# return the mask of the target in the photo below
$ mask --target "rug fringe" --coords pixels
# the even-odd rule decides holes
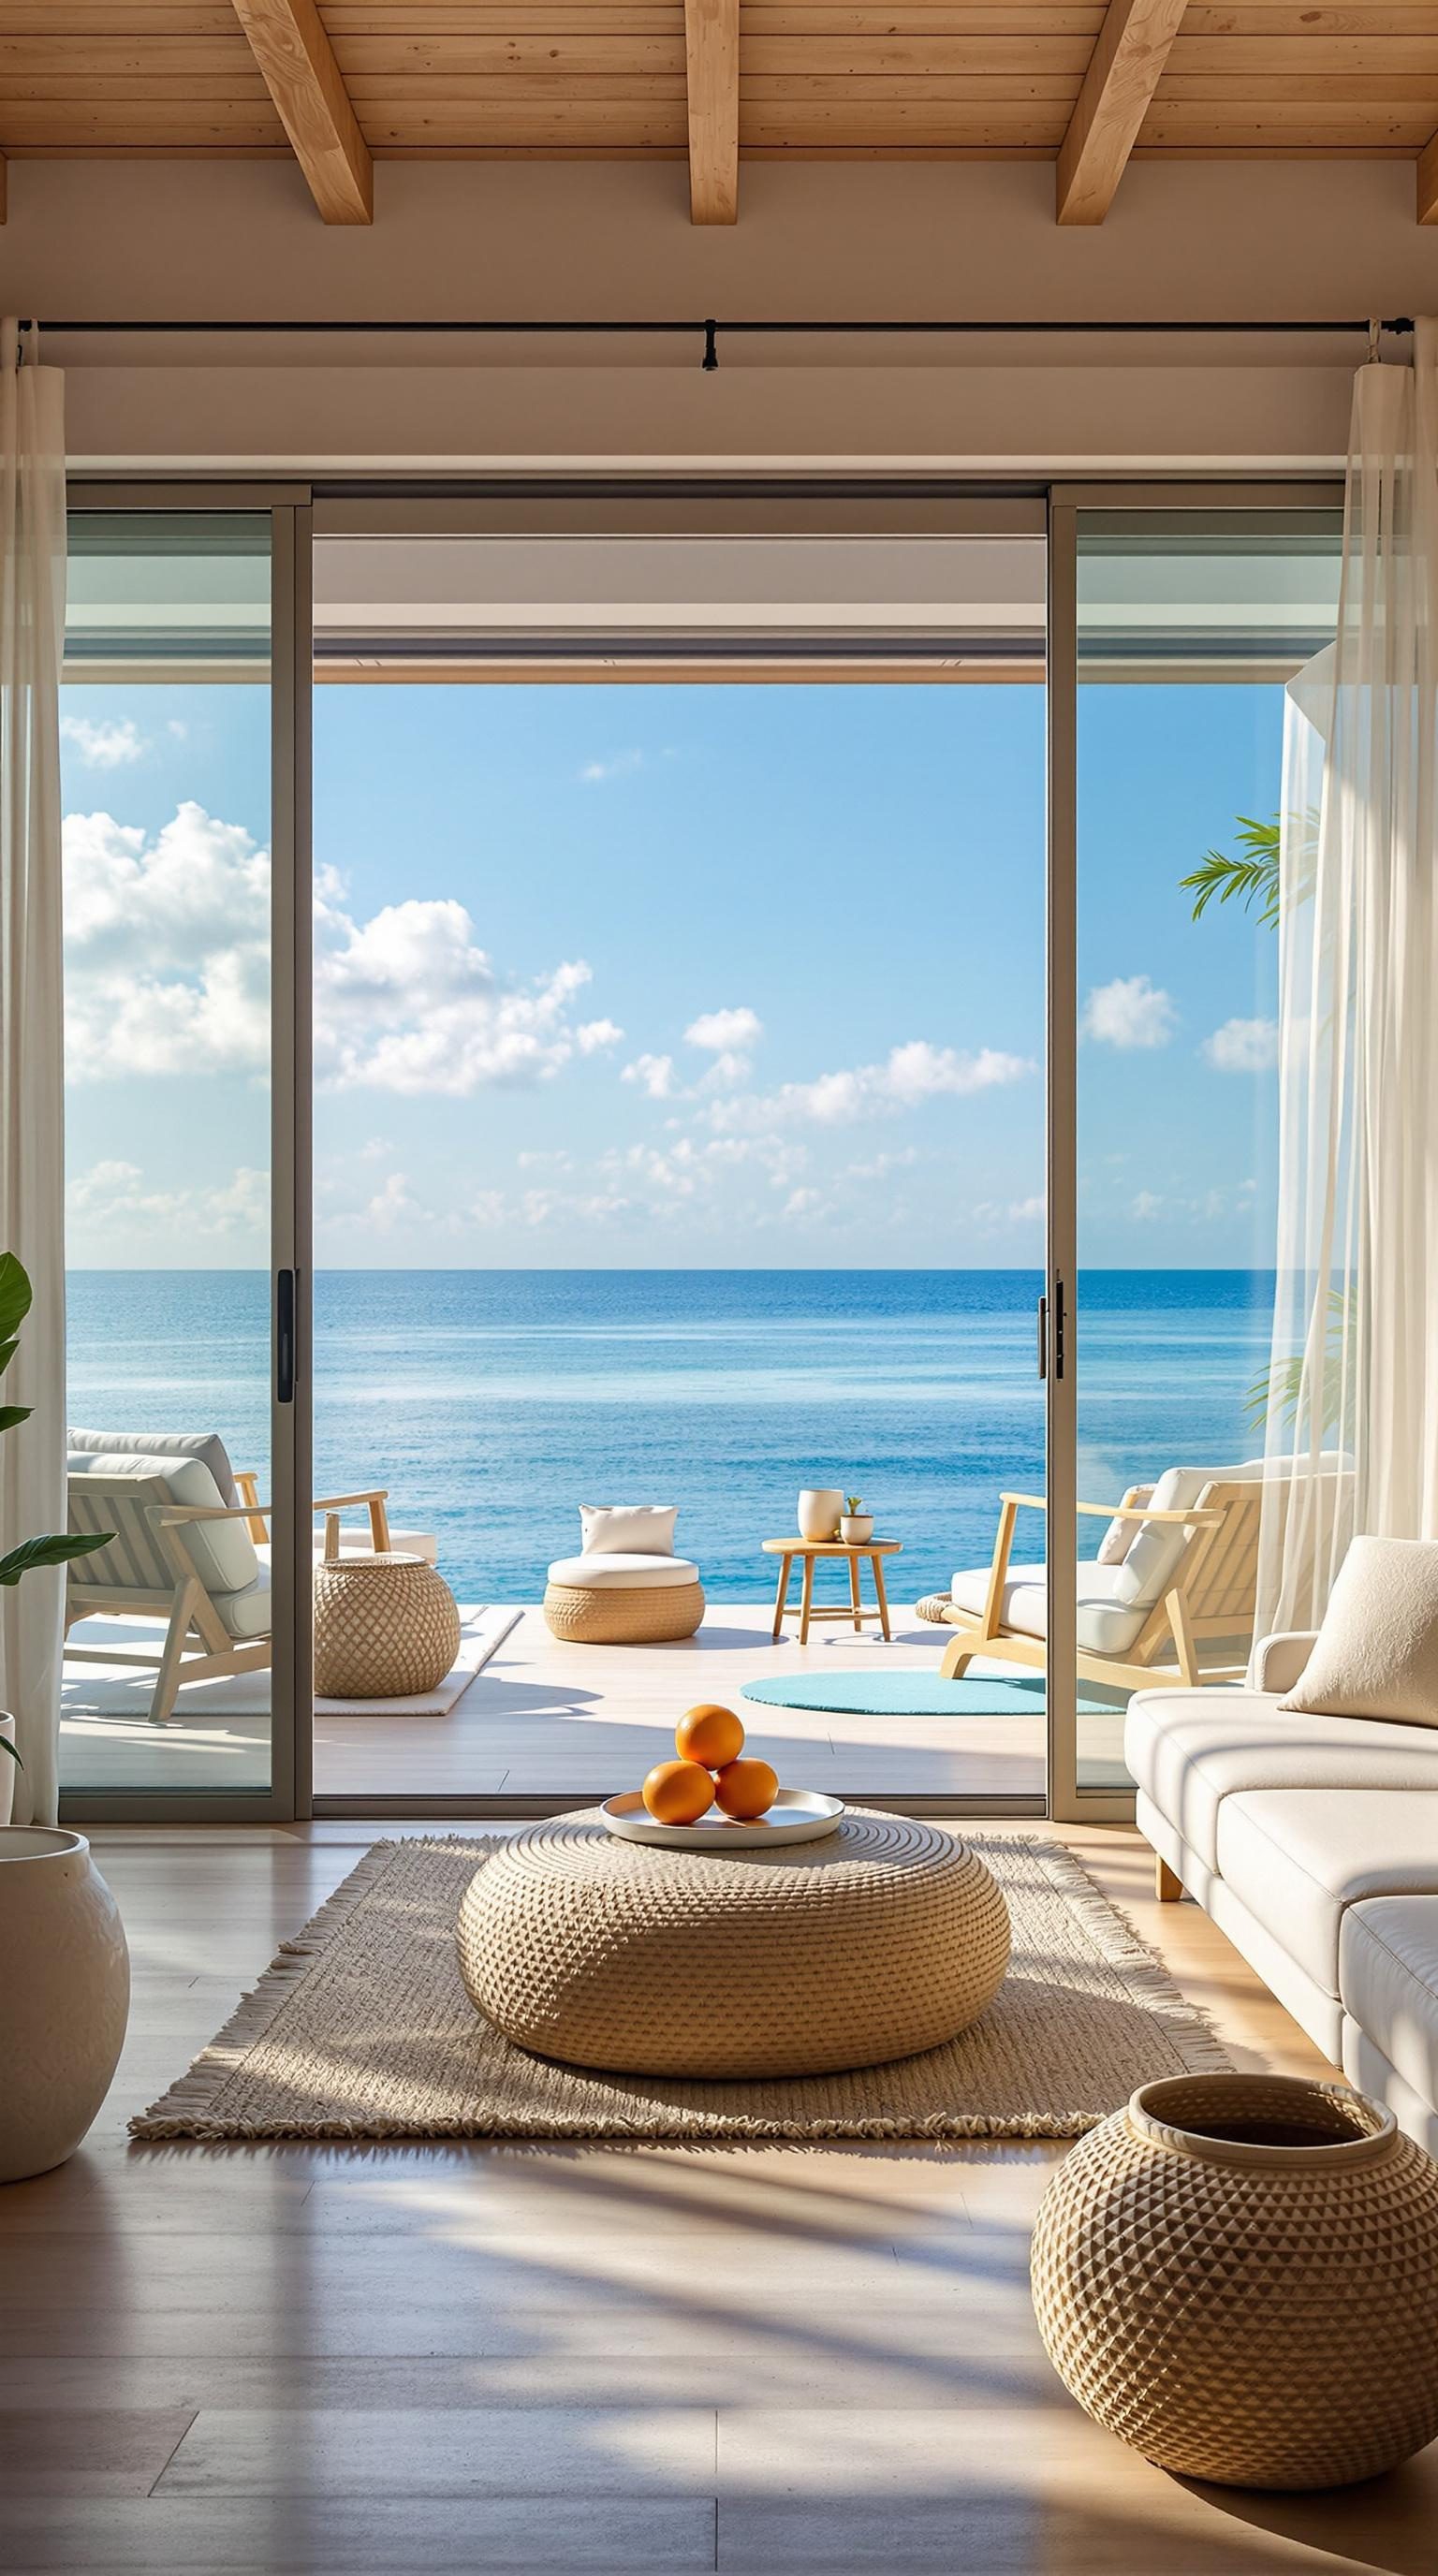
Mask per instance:
[[[1083,1923],[1089,1937],[1144,2009],[1160,2020],[1188,2074],[1232,2072],[1232,2056],[1214,2031],[1208,2011],[1186,1998],[1169,1971],[1123,1909],[1099,1887],[1077,1856],[1063,1844],[1028,1835],[1009,1839],[1030,1848]],[[972,1841],[983,1849],[984,1837],[971,1837]]]
[[[298,1985],[329,1947],[344,1920],[384,1874],[403,1845],[397,1839],[375,1843],[296,1936],[284,1942],[254,1988],[244,1994],[234,2014],[184,2073],[157,2101],[129,2120],[127,2133],[138,2139],[212,2138],[232,2134],[226,2127],[205,2121],[207,2106],[250,2049],[263,2039]],[[273,2134],[349,2135],[358,2133],[342,2126],[325,2126],[306,2131],[291,2129]],[[429,1836],[408,1838],[431,1848],[448,1848],[453,1838]],[[491,1844],[495,1837],[475,1837],[476,1843]]]

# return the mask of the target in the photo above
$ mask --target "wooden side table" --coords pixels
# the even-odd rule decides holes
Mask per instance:
[[[850,1619],[856,1632],[861,1633],[864,1620],[878,1619],[885,1641],[891,1637],[882,1561],[886,1555],[901,1552],[902,1542],[876,1539],[858,1547],[839,1541],[812,1542],[797,1536],[763,1541],[764,1552],[781,1556],[772,1635],[777,1642],[782,1635],[791,1569],[796,1558],[803,1562],[799,1642],[807,1644],[811,1620]],[[814,1607],[812,1598],[815,1561],[826,1558],[848,1560],[851,1598],[849,1605]],[[867,1610],[861,1606],[860,1563],[869,1560],[877,1607]]]

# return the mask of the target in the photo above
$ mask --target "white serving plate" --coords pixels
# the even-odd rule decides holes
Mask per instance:
[[[780,1787],[772,1805],[760,1819],[732,1820],[715,1806],[692,1825],[663,1824],[649,1816],[639,1791],[624,1792],[604,1802],[599,1811],[609,1832],[619,1838],[674,1848],[725,1850],[758,1849],[778,1843],[797,1843],[821,1839],[834,1831],[845,1811],[843,1801],[820,1792]]]

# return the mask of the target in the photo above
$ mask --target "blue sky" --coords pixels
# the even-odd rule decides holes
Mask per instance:
[[[323,686],[316,696],[316,1258],[338,1266],[947,1266],[1031,1264],[1040,1258],[1043,1131],[1043,695],[1031,686]],[[265,1261],[268,710],[261,690],[199,687],[65,690],[71,1259],[79,1265],[247,1266]],[[1271,814],[1278,797],[1282,694],[1272,687],[1088,687],[1080,703],[1081,1258],[1114,1266],[1244,1265],[1271,1242],[1275,939],[1230,910],[1193,925],[1176,881],[1244,813]]]

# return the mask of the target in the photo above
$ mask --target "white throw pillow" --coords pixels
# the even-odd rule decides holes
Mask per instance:
[[[1141,1522],[1134,1518],[1116,1516],[1109,1524],[1099,1545],[1095,1562],[1110,1567],[1122,1563],[1139,1531]],[[1132,1488],[1135,1505],[1152,1502],[1154,1487],[1150,1484]]]
[[[585,1554],[631,1553],[673,1556],[677,1507],[630,1506],[581,1506],[582,1548]]]
[[[1283,1710],[1438,1727],[1438,1543],[1367,1536],[1353,1539],[1337,1577],[1315,1645],[1299,1681],[1279,1705]]]

